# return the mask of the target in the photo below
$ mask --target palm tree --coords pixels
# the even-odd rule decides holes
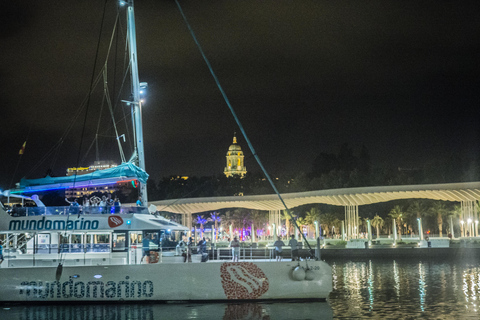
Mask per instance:
[[[290,215],[287,211],[288,210],[283,210],[282,213],[282,220],[285,220],[286,231],[287,237],[290,233],[290,224],[292,219]]]
[[[442,237],[443,235],[443,218],[446,217],[449,212],[446,207],[444,202],[438,201],[437,200],[429,210],[432,216],[436,216],[439,230],[439,236]]]
[[[300,232],[303,233],[303,231],[302,226],[309,225],[309,220],[308,222],[306,218],[299,217],[296,222],[297,222],[297,224],[300,228]]]
[[[340,219],[336,218],[335,218],[332,223],[332,234],[335,238],[336,235],[340,233],[341,225],[342,225],[342,221]]]
[[[320,211],[317,207],[313,207],[309,210],[311,211],[307,211],[305,219],[308,223],[308,225],[313,225],[315,220],[316,221],[318,222],[320,219],[321,212]]]
[[[315,230],[314,223],[315,221],[319,222],[321,213],[319,209],[316,207],[312,207],[310,211],[307,211],[307,213],[305,219],[308,225],[313,227],[313,230]]]
[[[211,218],[206,218],[202,215],[197,215],[197,218],[194,219],[194,223],[196,224],[200,224],[201,233],[200,237],[203,237],[203,225],[207,223],[208,221],[212,221]]]
[[[251,229],[252,235],[254,235],[256,234],[256,230],[255,227],[262,226],[266,226],[264,225],[268,222],[268,218],[264,211],[263,212],[256,210],[251,210],[250,214],[251,222]],[[253,240],[253,236],[252,236],[252,240]]]
[[[450,215],[456,218],[457,216],[460,220],[462,216],[462,209],[460,205],[454,205],[452,210],[450,211]],[[464,236],[463,228],[463,224],[461,222],[460,224],[460,237]],[[455,233],[451,232],[453,236],[453,234]],[[456,222],[456,219],[455,220]]]
[[[209,221],[214,221],[215,225],[214,224],[215,230],[215,239],[218,239],[218,222],[222,220],[220,216],[216,212],[212,212],[211,214],[210,212],[211,220]]]
[[[380,233],[380,228],[383,227],[384,223],[384,221],[380,216],[376,215],[375,216],[371,221],[372,226],[376,228],[377,234],[376,232],[376,237],[378,240]]]
[[[409,220],[423,218],[428,212],[427,208],[425,207],[423,202],[419,200],[414,200],[407,209],[407,215],[409,218]],[[420,234],[420,230],[418,230],[419,235]]]
[[[393,219],[395,219],[397,225],[399,240],[401,240],[402,222],[404,213],[402,207],[401,207],[398,205],[397,205],[390,211],[389,216]]]
[[[333,235],[333,230],[330,228],[334,226],[335,219],[337,219],[334,213],[324,213],[320,218],[320,224],[325,231],[327,232],[327,235],[332,231],[332,237]]]

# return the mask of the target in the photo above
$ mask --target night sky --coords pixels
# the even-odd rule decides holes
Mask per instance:
[[[465,157],[478,155],[480,142],[480,62],[480,4],[476,1],[181,1],[184,11],[220,81],[264,165],[273,175],[281,173],[309,172],[314,158],[321,152],[336,153],[345,141],[357,152],[363,143],[369,149],[373,163],[405,167],[420,167],[430,160],[447,158],[455,154]],[[35,170],[31,170],[60,139],[89,91],[104,5],[104,1],[1,1],[0,6],[0,95],[1,115],[0,189],[8,188],[16,168],[15,182],[27,174],[29,178],[41,178],[50,167],[55,175],[64,175],[66,168],[76,166],[78,157],[82,160],[95,135],[102,100],[91,98],[80,156],[79,151],[85,112],[81,113],[58,152],[49,155]],[[187,28],[174,1],[137,0],[135,4],[140,81],[148,82],[149,90],[143,110],[147,171],[154,179],[171,175],[209,176],[223,173],[225,155],[235,131],[246,156],[247,171],[259,170]],[[102,135],[100,159],[120,161],[110,119],[105,105],[99,128]],[[114,2],[108,1],[96,74],[103,63],[115,15]],[[95,159],[94,146],[79,166],[88,166]],[[118,106],[115,119],[120,123],[124,113],[128,116],[129,108]],[[19,163],[18,151],[28,137],[26,151]],[[108,84],[118,90],[121,81],[112,79]],[[120,44],[117,61],[122,61],[123,48]],[[128,158],[130,149],[128,140],[124,145]],[[122,127],[118,134],[127,133]]]

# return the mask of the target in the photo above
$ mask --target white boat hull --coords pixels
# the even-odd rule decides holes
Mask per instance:
[[[301,300],[325,300],[332,289],[331,267],[323,261],[311,261],[307,264],[313,272],[313,280],[293,280],[292,270],[297,266],[296,262],[287,261],[283,262],[260,261],[246,262],[229,262],[214,261],[206,263],[156,264],[132,265],[63,267],[60,280],[56,281],[57,267],[13,268],[0,268],[0,302],[92,302],[145,301],[181,301],[266,300],[284,299]],[[306,267],[305,262],[300,262],[301,266]]]

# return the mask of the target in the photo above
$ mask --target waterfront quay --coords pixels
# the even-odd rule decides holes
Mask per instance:
[[[341,259],[375,259],[379,258],[392,259],[406,259],[410,258],[421,259],[440,259],[448,261],[453,259],[472,260],[480,258],[480,238],[462,238],[452,239],[439,237],[433,238],[423,242],[417,238],[412,238],[408,237],[394,242],[394,240],[389,238],[382,238],[368,242],[366,239],[357,239],[348,241],[344,241],[337,239],[324,239],[320,240],[320,257],[322,260]],[[246,260],[253,259],[274,259],[274,251],[273,242],[259,241],[261,242],[246,242],[242,243],[240,259]],[[224,260],[231,259],[231,248],[228,247],[228,243],[219,242],[212,246],[210,252],[210,258],[214,260]],[[304,259],[311,258],[310,249],[302,242],[299,251],[299,258]],[[291,254],[290,247],[284,246],[282,253],[283,259],[291,259]],[[309,243],[315,255],[318,251],[314,239],[309,239]]]

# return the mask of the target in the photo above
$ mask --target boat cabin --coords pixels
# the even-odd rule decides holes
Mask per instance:
[[[109,265],[166,262],[181,260],[180,253],[175,249],[178,243],[188,231],[188,228],[167,219],[157,214],[151,214],[146,207],[128,206],[97,206],[83,207],[79,205],[60,207],[47,207],[35,196],[29,197],[8,195],[8,197],[0,197],[0,243],[3,247],[4,261],[1,267],[21,267],[54,266],[61,262],[65,265]],[[152,252],[152,258],[144,259],[145,252]]]

